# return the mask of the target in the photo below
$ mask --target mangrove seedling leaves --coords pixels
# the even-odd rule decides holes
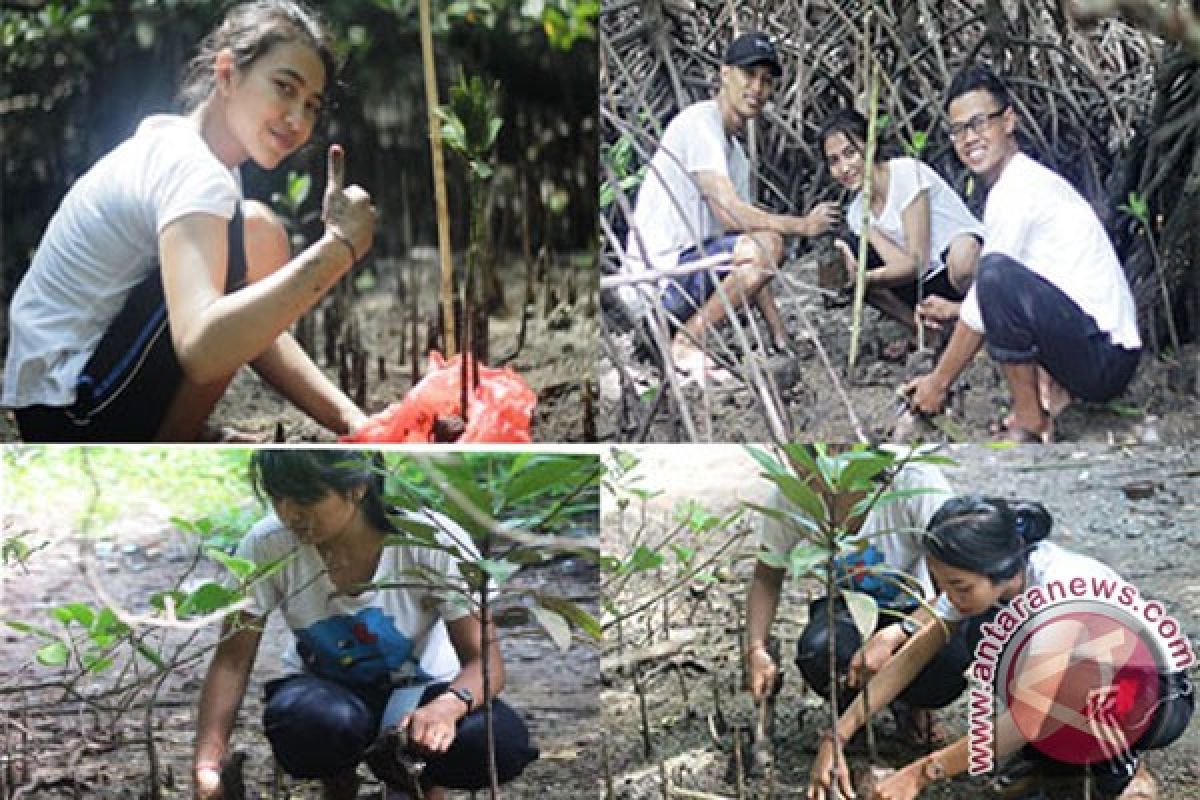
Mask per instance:
[[[544,629],[561,652],[565,652],[569,649],[571,642],[570,628],[566,618],[556,612],[539,605],[534,605],[530,610],[533,615]]]
[[[868,638],[875,629],[878,619],[879,610],[874,597],[865,593],[842,590],[842,596],[845,600],[856,627],[864,641]]]
[[[66,644],[60,641],[56,641],[39,648],[36,652],[35,656],[37,661],[44,666],[62,666],[67,662],[69,655],[69,651]]]

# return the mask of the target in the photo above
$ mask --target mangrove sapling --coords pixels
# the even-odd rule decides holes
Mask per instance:
[[[838,559],[863,548],[868,544],[857,532],[859,519],[884,504],[931,490],[917,489],[891,490],[894,475],[908,463],[948,464],[948,459],[911,449],[899,456],[896,452],[858,447],[833,454],[820,443],[812,445],[789,444],[779,449],[779,456],[754,447],[747,449],[763,469],[762,476],[774,484],[786,502],[783,507],[771,508],[751,503],[743,504],[794,529],[801,540],[788,554],[760,553],[757,558],[773,568],[786,570],[790,577],[816,577],[824,583],[827,630],[836,631],[835,611],[839,600],[844,603],[864,643],[877,626],[879,608],[873,596],[843,587]],[[829,731],[825,734],[832,742],[834,753],[830,785],[836,792],[836,769],[846,762],[837,726],[840,715],[838,700],[840,693],[836,637],[831,635],[828,642],[829,696]],[[864,696],[866,724],[870,731],[870,705]],[[893,570],[887,571],[906,585],[910,579]]]

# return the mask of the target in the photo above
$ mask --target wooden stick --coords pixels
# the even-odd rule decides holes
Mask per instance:
[[[438,114],[439,104],[432,34],[430,4],[429,0],[419,0],[419,16],[421,45],[433,174],[439,255],[441,268],[441,287],[440,291],[443,321],[443,342],[447,359],[456,353],[456,341],[453,288],[454,280],[448,214],[448,204],[445,183],[445,172]]]

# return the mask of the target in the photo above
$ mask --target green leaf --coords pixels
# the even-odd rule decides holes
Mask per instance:
[[[155,666],[160,669],[166,669],[166,664],[159,653],[142,642],[138,642],[134,644],[136,651],[149,661]]]
[[[843,590],[842,593],[855,624],[864,642],[874,631],[878,620],[879,608],[873,596],[860,592]]]
[[[498,560],[483,558],[476,562],[479,568],[491,577],[493,582],[497,585],[501,585],[507,581],[510,577],[518,571],[520,565],[504,560]]]
[[[787,558],[787,566],[792,577],[802,577],[810,574],[815,567],[828,559],[828,552],[820,546],[808,543],[801,543],[792,549]]]
[[[75,622],[85,628],[90,628],[95,617],[93,609],[85,603],[74,602],[51,608],[51,614],[66,627]]]
[[[801,510],[816,522],[827,521],[829,517],[829,512],[825,505],[824,499],[806,483],[789,474],[768,475],[769,479],[779,487],[781,495],[793,506]]]
[[[30,623],[18,620],[5,620],[5,624],[17,631],[28,634],[33,634],[45,639],[57,639],[57,635],[43,627]]]
[[[190,593],[179,609],[178,616],[183,617],[193,615],[204,615],[227,607],[242,599],[242,593],[213,582],[207,582]]]
[[[129,627],[119,619],[111,607],[105,607],[100,610],[91,628],[91,632],[94,637],[97,634],[110,634],[118,636],[122,636],[130,632]]]
[[[675,510],[675,521],[684,525],[694,533],[702,533],[711,530],[719,525],[721,521],[720,517],[714,515],[694,500],[688,499],[680,503]]]
[[[255,571],[256,567],[255,563],[247,559],[229,555],[216,548],[206,548],[205,553],[209,558],[223,565],[239,580],[243,581]]]
[[[111,667],[114,662],[111,657],[94,654],[87,654],[83,656],[83,666],[85,671],[90,673],[97,674]]]
[[[535,597],[539,605],[560,615],[577,628],[598,642],[603,636],[602,627],[597,619],[578,605],[564,598],[536,593]]]
[[[540,605],[536,605],[530,608],[531,612],[561,652],[565,652],[570,648],[571,640],[570,627],[565,617],[558,613]]]
[[[892,490],[883,493],[876,499],[872,496],[865,497],[855,504],[850,516],[865,514],[869,511],[900,500],[922,495],[948,494],[946,490],[937,488],[927,488],[923,487]]]
[[[697,550],[673,542],[670,547],[679,562],[685,566],[689,565],[695,556]]]
[[[757,447],[747,445],[746,449],[748,453],[760,466],[766,475],[771,475],[788,474],[788,469],[768,452]]]
[[[649,549],[644,545],[639,545],[631,555],[622,568],[622,574],[634,573],[660,568],[665,562],[665,557],[657,551]]]
[[[69,651],[66,645],[60,641],[56,641],[39,648],[36,652],[35,656],[37,661],[44,666],[61,666],[65,664],[69,657]]]

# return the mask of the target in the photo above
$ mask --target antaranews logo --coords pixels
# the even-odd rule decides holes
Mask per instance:
[[[1195,660],[1188,638],[1160,603],[1143,599],[1132,584],[1096,577],[1076,577],[1025,590],[983,626],[970,673],[969,722],[969,774],[976,775],[992,772],[997,724],[1003,735],[1019,737],[1060,763],[1087,764],[1108,760],[1126,752],[1155,724],[1165,682],[1159,677],[1188,668]]]

